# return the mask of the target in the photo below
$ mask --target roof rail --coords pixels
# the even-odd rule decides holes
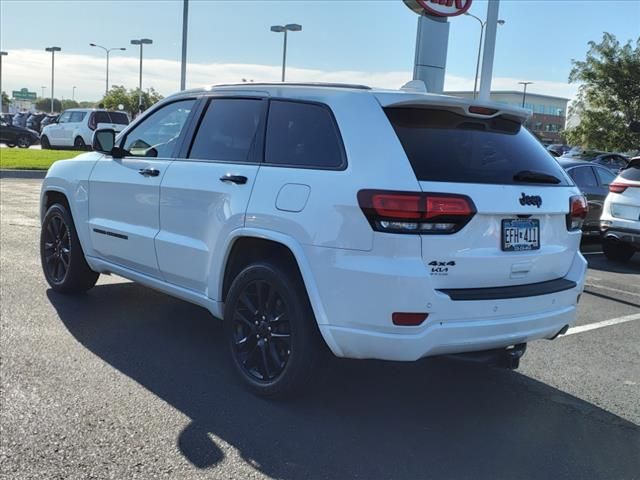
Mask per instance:
[[[343,88],[365,90],[371,90],[371,87],[364,85],[357,84],[337,83],[313,82],[245,82],[241,83],[223,84],[214,85],[214,87],[239,86],[274,86],[313,87],[339,88]]]

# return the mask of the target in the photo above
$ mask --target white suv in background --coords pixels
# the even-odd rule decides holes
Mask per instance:
[[[127,113],[95,109],[82,109],[78,108],[65,110],[58,118],[56,122],[46,126],[42,131],[40,137],[42,148],[71,147],[79,149],[84,149],[91,145],[94,131],[101,128],[110,128],[117,132],[122,131],[129,123]]]
[[[282,396],[298,389],[310,379],[325,347],[339,357],[412,361],[428,356],[492,350],[515,367],[527,341],[555,338],[575,322],[578,299],[583,291],[586,263],[578,248],[587,205],[578,188],[523,125],[527,111],[514,107],[409,91],[389,91],[341,85],[253,84],[224,86],[181,92],[158,103],[118,136],[111,130],[95,131],[94,152],[53,164],[43,184],[41,202],[41,252],[44,274],[52,289],[73,294],[93,288],[100,273],[114,273],[209,309],[214,317],[223,318],[230,358],[243,382],[261,395]]]
[[[630,166],[621,171],[617,178],[609,186],[610,193],[606,197],[600,221],[603,241],[603,251],[609,260],[622,261],[629,260],[635,252],[640,251],[640,158],[631,161]]]

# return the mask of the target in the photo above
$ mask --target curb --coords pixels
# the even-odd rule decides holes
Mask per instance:
[[[30,179],[44,179],[47,173],[47,170],[31,170],[9,169],[0,169],[0,178],[7,178]]]

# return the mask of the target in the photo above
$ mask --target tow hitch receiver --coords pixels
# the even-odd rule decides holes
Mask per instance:
[[[526,343],[521,343],[509,347],[475,352],[470,352],[452,355],[448,355],[448,357],[464,361],[468,361],[474,363],[479,363],[494,367],[511,369],[515,370],[519,367],[520,359],[524,354],[526,350]]]

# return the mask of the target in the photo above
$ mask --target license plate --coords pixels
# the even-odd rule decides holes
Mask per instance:
[[[540,248],[540,235],[539,237],[540,228],[538,219],[502,219],[502,251],[521,251],[536,250]]]

